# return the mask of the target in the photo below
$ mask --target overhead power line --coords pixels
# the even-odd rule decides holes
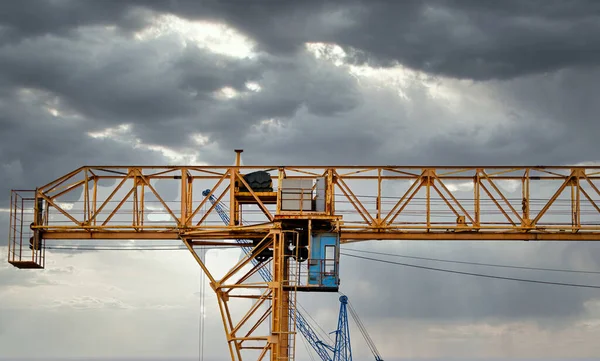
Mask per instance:
[[[380,255],[383,255],[393,257],[431,261],[450,263],[472,265],[493,267],[530,270],[542,271],[561,272],[573,273],[592,274],[600,274],[600,271],[572,270],[567,269],[547,268],[533,267],[510,265],[506,265],[489,263],[485,263],[462,261],[443,259],[423,257],[395,254],[371,251],[351,249],[349,248],[344,248],[345,251],[350,251]]]
[[[423,266],[391,261],[367,257],[349,254],[345,253],[341,253],[342,255],[354,258],[363,259],[383,263],[415,268],[428,270],[449,273],[496,279],[542,284],[550,285],[565,286],[585,288],[600,289],[600,286],[568,283],[534,280],[510,277],[496,276],[492,275],[468,272],[458,271],[438,268]]]

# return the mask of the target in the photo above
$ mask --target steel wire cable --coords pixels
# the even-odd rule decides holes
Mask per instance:
[[[200,301],[199,324],[199,360],[202,361],[204,360],[204,346],[205,326],[204,313],[206,298],[205,286],[206,284],[204,272],[200,269]],[[201,254],[200,258],[204,263],[206,260],[206,248],[200,247]]]
[[[363,323],[358,314],[350,302],[349,300],[347,305],[350,312],[356,323],[373,355],[374,355],[376,360],[380,360],[381,356],[375,344]]]
[[[311,360],[312,361],[316,361],[315,357],[314,356],[309,347],[308,342],[304,337],[301,337],[301,339],[306,350]]]
[[[372,251],[358,250],[344,247],[344,251],[350,251],[362,253],[365,253],[395,257],[439,262],[450,263],[472,265],[492,267],[516,269],[531,270],[557,272],[576,273],[587,274],[600,274],[600,271],[575,270],[565,269],[550,268],[534,267],[510,265],[495,264],[491,263],[486,263],[462,261],[444,259],[424,257],[395,254]]]
[[[417,265],[391,261],[367,257],[348,254],[344,253],[339,254],[349,257],[383,263],[396,265],[420,269],[456,274],[487,278],[494,279],[515,281],[550,285],[574,287],[596,289],[600,289],[600,286],[596,285],[591,285],[568,283],[547,281],[535,280],[512,277],[497,276],[493,275],[468,272],[451,270],[439,268]]]
[[[350,251],[362,253],[366,253],[396,257],[432,261],[450,263],[473,265],[482,266],[504,268],[518,269],[542,271],[560,272],[586,274],[600,274],[600,271],[576,270],[549,268],[508,265],[461,261],[435,258],[412,256],[405,255],[384,253],[380,252],[359,250],[344,248],[344,251]],[[114,247],[108,248],[104,247],[54,246],[45,246],[44,249],[55,250],[71,250],[76,251],[80,250],[91,251],[154,251],[177,250],[189,250],[185,247],[160,248],[158,247]],[[224,249],[239,248],[234,246],[230,247],[218,246],[213,247],[205,246],[206,249]],[[362,258],[372,260],[377,260],[365,257],[361,257],[356,255],[342,253],[343,255],[351,257]],[[429,268],[424,266],[410,265],[418,268]],[[388,262],[395,263],[390,261],[379,260],[377,261]],[[299,304],[297,305],[305,311],[307,311]],[[325,335],[326,333],[322,328],[321,330]]]

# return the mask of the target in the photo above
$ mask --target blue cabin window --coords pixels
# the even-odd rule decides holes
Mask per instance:
[[[325,288],[337,288],[339,284],[338,258],[339,240],[338,234],[332,233],[317,233],[312,235],[310,247],[309,274],[308,285]]]
[[[336,261],[335,256],[335,248],[337,247],[330,245],[326,245],[325,248],[324,270],[324,272],[325,276],[333,275],[335,272],[335,265]]]

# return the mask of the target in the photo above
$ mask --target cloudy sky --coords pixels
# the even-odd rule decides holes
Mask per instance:
[[[600,1],[387,0],[321,1],[230,0],[226,1],[99,1],[23,0],[0,2],[0,232],[7,234],[9,189],[38,187],[80,166],[106,164],[231,164],[233,148],[245,148],[244,164],[433,164],[466,165],[498,164],[559,165],[600,161],[598,141],[600,102],[596,101],[600,76]],[[179,251],[49,253],[46,271],[24,271],[0,263],[0,357],[167,357],[198,358],[198,335],[200,271],[191,256]],[[416,358],[592,358],[600,356],[600,290],[527,284],[429,272],[347,258],[342,265],[343,291],[349,295],[385,359]],[[600,244],[393,243],[361,244],[351,247],[399,254],[544,267],[600,270]],[[225,341],[214,299],[208,294],[204,359],[224,361]],[[598,276],[447,266],[456,269],[509,276],[600,285]],[[298,298],[326,331],[334,330],[338,303],[335,294]],[[236,258],[235,251],[208,252],[209,263]],[[355,329],[355,355],[370,359],[366,346]],[[309,360],[300,341],[299,360]]]

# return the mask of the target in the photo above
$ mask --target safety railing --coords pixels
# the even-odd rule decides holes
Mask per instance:
[[[35,203],[35,191],[17,190],[11,191],[11,198],[9,218],[8,251],[8,262],[19,268],[44,268],[45,264],[45,247],[43,237],[36,237],[30,226],[34,223]]]

